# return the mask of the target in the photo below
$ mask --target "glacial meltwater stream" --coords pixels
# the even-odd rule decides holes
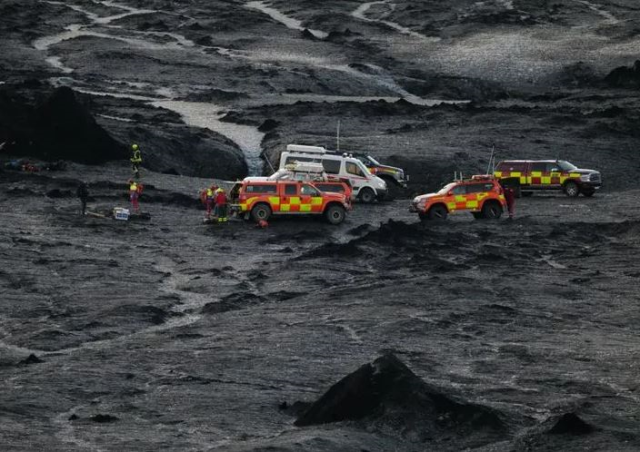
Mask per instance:
[[[393,102],[402,99],[417,105],[431,106],[443,103],[458,103],[466,101],[447,101],[435,99],[423,99],[404,90],[385,69],[368,63],[367,73],[351,67],[344,58],[317,56],[310,54],[290,54],[274,51],[249,51],[224,49],[199,45],[182,35],[168,32],[144,31],[126,28],[115,22],[130,16],[156,14],[176,14],[171,11],[140,9],[107,0],[93,0],[94,4],[111,9],[109,16],[101,16],[83,6],[50,0],[39,0],[45,3],[66,7],[84,15],[88,22],[69,25],[61,32],[35,40],[32,44],[34,48],[43,52],[47,63],[58,71],[68,76],[76,71],[58,55],[50,55],[51,48],[63,42],[83,37],[117,41],[129,48],[156,51],[167,51],[196,52],[201,57],[213,48],[218,54],[230,59],[247,61],[251,64],[297,64],[322,70],[339,72],[390,94],[382,96],[349,96],[298,94],[277,95],[273,94],[256,94],[242,101],[243,106],[289,104],[297,101],[312,102],[365,102],[371,100],[382,100]],[[221,120],[230,108],[207,102],[189,102],[181,100],[172,86],[160,86],[149,83],[134,87],[135,81],[115,80],[130,85],[136,89],[115,91],[109,88],[113,81],[105,80],[105,85],[88,88],[78,85],[79,81],[67,76],[64,83],[80,92],[96,96],[108,96],[145,102],[180,114],[187,125],[207,129],[223,135],[232,141],[244,152],[250,175],[262,175],[261,144],[264,135],[256,127],[228,122]],[[261,1],[251,1],[245,4],[246,8],[258,10],[291,29],[304,30],[301,21],[290,17]],[[352,14],[357,18],[368,21],[380,21],[367,18],[366,14],[370,7],[380,2],[365,3]],[[398,25],[384,22],[388,26],[411,38],[419,38],[424,41],[425,37]],[[327,38],[327,33],[316,30],[308,30],[319,39]]]

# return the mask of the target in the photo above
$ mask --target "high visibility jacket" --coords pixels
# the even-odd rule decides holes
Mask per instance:
[[[143,188],[141,184],[138,184],[134,182],[134,183],[131,184],[129,188],[131,194],[139,194],[141,193]]]
[[[133,163],[141,163],[142,161],[141,154],[140,150],[135,150],[133,153],[133,155],[130,160]]]

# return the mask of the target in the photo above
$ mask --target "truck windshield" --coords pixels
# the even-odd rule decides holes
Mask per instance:
[[[362,175],[363,177],[367,177],[367,175],[371,174],[371,173],[367,167],[360,161],[356,161],[359,168],[363,174]]]
[[[446,185],[439,191],[436,193],[439,195],[445,195],[457,184],[454,182]]]
[[[558,160],[558,165],[562,170],[567,171],[573,171],[579,169],[576,166],[566,161],[564,161],[560,160],[559,162]]]
[[[367,159],[372,163],[375,165],[380,166],[380,164],[376,159],[369,155],[367,155]]]
[[[345,163],[345,168],[347,173],[353,175],[361,177],[365,177],[368,172],[366,168],[363,163],[358,160],[352,160],[354,161],[349,161]]]

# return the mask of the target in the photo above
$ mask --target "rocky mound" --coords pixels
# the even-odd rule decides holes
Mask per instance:
[[[64,159],[89,164],[99,164],[108,161],[127,157],[128,153],[126,147],[111,137],[108,132],[98,125],[88,109],[77,100],[75,93],[69,88],[63,87],[57,89],[41,103],[35,105],[22,95],[8,90],[0,92],[0,142],[6,142],[5,151],[15,155],[22,155],[50,160]]]
[[[414,440],[434,442],[444,442],[455,436],[457,441],[468,441],[469,445],[473,444],[477,445],[494,441],[508,433],[499,412],[488,407],[457,400],[447,393],[424,382],[394,355],[387,354],[368,364],[364,365],[335,384],[319,399],[308,408],[295,422],[298,427],[351,420],[359,422],[368,427],[394,430]]]
[[[612,87],[621,88],[627,88],[636,89],[640,88],[640,60],[636,60],[632,67],[628,67],[624,66],[616,68],[605,77],[605,82]]]

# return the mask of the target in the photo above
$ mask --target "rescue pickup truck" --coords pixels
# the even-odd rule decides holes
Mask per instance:
[[[351,205],[347,194],[321,191],[311,182],[284,180],[254,180],[248,178],[233,187],[230,193],[233,209],[237,211],[238,215],[253,219],[255,222],[266,221],[273,215],[323,215],[329,223],[336,225],[342,223],[345,219],[347,211],[351,210]]]

